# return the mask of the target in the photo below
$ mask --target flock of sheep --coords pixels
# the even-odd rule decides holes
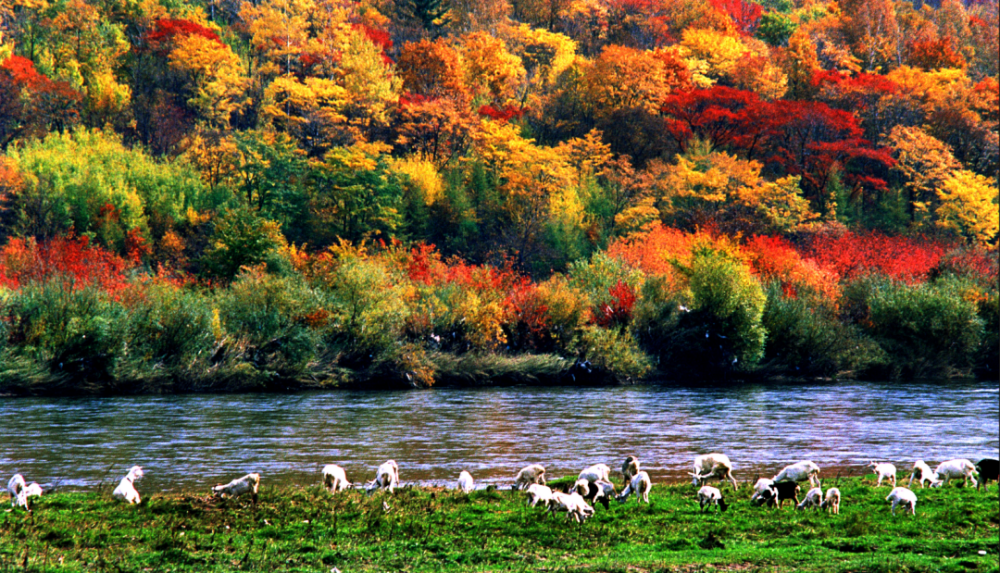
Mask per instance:
[[[620,468],[626,486],[619,494],[610,479],[611,469],[605,464],[597,464],[584,469],[574,483],[563,491],[552,489],[546,485],[544,465],[536,464],[527,465],[515,475],[512,489],[524,492],[532,508],[541,504],[552,513],[561,512],[581,523],[594,514],[593,504],[601,502],[607,510],[612,497],[623,504],[634,493],[638,503],[649,502],[649,492],[652,484],[648,472],[641,470],[637,457],[628,456]],[[838,514],[841,501],[840,490],[835,487],[821,491],[819,476],[820,468],[812,461],[801,461],[783,468],[773,479],[761,478],[755,483],[751,503],[758,506],[781,507],[786,500],[792,500],[798,509],[814,507]],[[965,458],[941,462],[934,471],[922,460],[915,461],[908,485],[916,478],[921,486],[942,487],[952,480],[960,479],[978,488],[998,478],[998,460],[987,458],[975,464]],[[706,484],[709,478],[731,483],[735,492],[737,485],[731,461],[724,453],[698,455],[694,460],[693,485],[698,486],[697,499],[702,511],[713,504],[720,512],[728,507],[720,489]],[[891,513],[899,506],[915,515],[917,496],[911,489],[896,486],[896,466],[872,461],[869,466],[878,477],[877,486],[887,479],[893,487],[886,500],[892,502]],[[251,473],[227,483],[212,487],[213,496],[234,498],[249,493],[256,504],[260,482],[260,474]],[[362,486],[369,495],[380,488],[391,493],[400,485],[398,464],[392,459],[378,466],[375,478]],[[36,483],[27,484],[22,474],[15,474],[7,484],[12,506],[30,511],[27,498],[42,495],[43,489]],[[113,497],[132,504],[142,501],[134,483],[144,476],[141,466],[133,466],[113,492]],[[347,478],[344,468],[330,463],[322,469],[323,483],[330,492],[338,492],[354,486]],[[457,481],[457,489],[469,494],[475,487],[472,475],[463,469]],[[808,481],[811,487],[800,503],[800,483]]]

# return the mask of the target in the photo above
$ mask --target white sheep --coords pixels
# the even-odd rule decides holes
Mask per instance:
[[[912,515],[915,515],[915,507],[917,502],[917,498],[914,492],[904,487],[895,487],[885,499],[888,501],[892,501],[891,512],[894,516],[894,511],[898,504],[910,509]]]
[[[134,482],[144,477],[144,472],[140,466],[133,466],[128,473],[121,481],[112,493],[113,497],[125,501],[130,504],[138,504],[142,502],[139,494],[134,485]]]
[[[598,481],[593,484],[595,491],[591,503],[595,505],[600,502],[608,509],[610,500],[616,497],[616,490],[614,484],[609,481]]]
[[[818,477],[820,469],[816,464],[811,461],[801,461],[785,467],[773,479],[774,482],[797,482],[809,481],[811,486],[816,487],[820,487],[820,481]]]
[[[765,491],[770,491],[774,484],[773,480],[766,478],[759,478],[754,485],[754,492],[751,498],[752,503],[757,501]]]
[[[553,496],[553,490],[547,486],[539,484],[530,484],[525,491],[525,493],[529,499],[529,505],[535,507],[540,501],[547,507],[551,505],[555,499]]]
[[[323,482],[328,491],[333,492],[340,492],[352,486],[351,482],[347,479],[345,470],[341,466],[334,464],[326,464],[322,470]]]
[[[523,468],[516,474],[515,479],[514,489],[525,490],[530,484],[536,484],[545,485],[545,467],[539,464],[531,464]]]
[[[8,481],[8,490],[12,507],[23,507],[30,512],[27,498],[28,496],[26,491],[27,485],[24,478],[21,474],[16,474]]]
[[[588,504],[584,498],[575,492],[568,494],[556,491],[552,495],[555,503],[550,506],[550,512],[554,512],[558,510],[565,511],[568,517],[573,517],[578,523],[582,523],[594,514],[594,508]]]
[[[394,489],[399,486],[399,474],[398,465],[395,460],[388,460],[379,466],[376,473],[376,478],[366,483],[366,492],[370,495],[377,489],[387,489],[390,494],[394,493]]]
[[[827,489],[824,501],[819,505],[820,509],[829,509],[834,515],[839,514],[839,510],[841,498],[841,494],[839,489],[835,487]]]
[[[718,511],[726,511],[728,506],[723,497],[721,491],[717,488],[710,486],[702,486],[697,493],[698,501],[702,512],[709,505],[714,504],[717,508]]]
[[[626,457],[625,461],[623,462],[621,471],[624,477],[624,483],[630,483],[632,478],[640,471],[640,463],[638,458],[630,455]]]
[[[957,479],[962,478],[965,485],[971,481],[973,487],[977,487],[977,482],[976,477],[978,473],[974,464],[970,461],[966,459],[954,459],[943,462],[937,466],[934,472],[935,480],[931,487],[943,487],[952,479]]]
[[[649,492],[651,488],[651,481],[647,471],[639,471],[632,479],[628,486],[616,498],[619,502],[624,503],[630,494],[636,493],[637,504],[644,501],[649,505]]]
[[[610,482],[610,468],[606,464],[600,463],[591,466],[583,470],[578,476],[578,480],[585,480],[590,483],[601,481],[606,481]],[[587,495],[587,493],[583,493],[582,495]]]
[[[729,458],[725,454],[717,453],[709,453],[711,454],[700,455],[694,458],[694,472],[689,472],[693,479],[692,484],[696,486],[703,485],[710,478],[714,478],[724,481],[728,480],[732,483],[734,490],[737,488],[737,482],[732,474],[733,466]]]
[[[247,493],[251,493],[253,503],[257,503],[260,481],[260,475],[257,473],[250,473],[242,477],[235,479],[227,484],[212,486],[212,492],[214,496],[222,498],[230,497],[235,498]]]
[[[796,507],[796,509],[801,510],[811,507],[819,508],[822,504],[823,500],[823,491],[818,487],[814,487],[809,490],[803,500]]]
[[[933,470],[922,460],[918,460],[914,463],[912,472],[907,486],[911,486],[915,476],[918,478],[921,488],[924,488],[924,483],[925,481],[932,484],[937,480]]]
[[[880,487],[883,479],[888,479],[894,488],[896,485],[896,475],[897,471],[895,466],[890,463],[880,463],[875,461],[871,461],[868,467],[872,468],[874,473],[878,475],[877,483],[877,487]]]
[[[457,489],[461,490],[462,492],[467,494],[473,491],[474,487],[474,481],[472,476],[467,470],[462,470],[457,481]]]

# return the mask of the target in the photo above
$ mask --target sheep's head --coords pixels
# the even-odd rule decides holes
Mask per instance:
[[[725,511],[728,509],[728,505],[724,498],[720,498],[718,501],[718,505],[721,511]]]

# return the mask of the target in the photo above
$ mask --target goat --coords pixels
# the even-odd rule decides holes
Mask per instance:
[[[770,490],[774,484],[773,480],[766,478],[759,478],[754,485],[754,492],[751,498],[751,503],[756,503],[763,493]]]
[[[631,455],[626,457],[625,461],[623,462],[621,471],[623,475],[625,483],[630,483],[632,478],[640,471],[640,463],[637,457]]]
[[[540,501],[547,507],[551,505],[555,500],[553,496],[553,490],[547,486],[539,484],[530,484],[525,492],[529,500],[529,505],[534,508]]]
[[[998,474],[1000,474],[1000,460],[988,458],[979,461],[976,466],[980,479],[979,485],[976,486],[978,490],[980,485],[988,488],[988,483],[990,480],[994,481],[998,481]]]
[[[703,485],[710,478],[714,478],[724,481],[729,480],[732,484],[735,491],[737,488],[737,482],[732,474],[733,466],[728,456],[720,453],[709,453],[711,454],[700,455],[694,458],[694,472],[689,472],[693,477],[692,484],[696,486]]]
[[[12,507],[24,507],[26,511],[31,512],[28,502],[26,489],[27,487],[24,477],[20,474],[16,474],[8,481],[8,490]]]
[[[212,486],[212,492],[215,497],[223,498],[230,497],[235,498],[247,493],[251,493],[253,503],[257,504],[260,481],[260,475],[257,473],[250,473],[240,478],[235,479],[227,484]]]
[[[26,497],[37,496],[39,497],[43,495],[43,490],[41,486],[36,482],[32,482],[25,487],[24,491]]]
[[[329,464],[324,466],[322,470],[323,482],[328,491],[333,492],[343,491],[352,485],[350,481],[346,478],[346,473],[343,468],[335,464]]]
[[[398,465],[395,460],[389,460],[378,466],[376,474],[376,478],[366,483],[366,492],[370,495],[377,489],[387,489],[390,494],[394,493],[394,489],[399,486],[399,474]]]
[[[726,511],[728,507],[719,489],[711,486],[702,486],[699,490],[697,495],[701,510],[704,511],[705,507],[712,504],[716,506],[718,511]]]
[[[516,474],[513,489],[518,490],[525,490],[530,484],[536,484],[545,485],[545,467],[539,464],[531,464],[523,468]]]
[[[598,481],[593,484],[593,496],[590,500],[591,503],[596,505],[597,502],[601,502],[604,505],[605,509],[609,509],[609,504],[611,499],[616,497],[616,493],[615,486],[609,481]]]
[[[932,484],[937,480],[932,469],[922,460],[918,460],[914,463],[912,472],[907,486],[911,486],[914,477],[918,477],[921,488],[924,488],[924,482],[926,481]]]
[[[457,483],[457,489],[461,490],[462,492],[467,494],[473,491],[474,487],[474,481],[472,476],[467,470],[461,470]]]
[[[773,479],[774,482],[798,482],[809,481],[812,487],[820,487],[820,481],[818,477],[820,469],[816,464],[811,461],[801,461],[785,467]]]
[[[133,466],[125,477],[121,481],[112,493],[113,497],[125,501],[130,504],[138,504],[142,502],[140,496],[134,485],[135,481],[144,477],[144,472],[140,466]]]
[[[616,498],[620,503],[624,503],[630,494],[636,493],[637,504],[644,501],[649,505],[649,492],[651,488],[651,481],[647,471],[639,471],[632,479],[628,486]]]
[[[895,487],[885,499],[888,501],[892,501],[891,512],[894,516],[894,511],[898,504],[910,509],[912,515],[915,515],[915,508],[917,501],[916,495],[910,490],[904,487]]]
[[[823,499],[823,491],[818,487],[810,489],[807,493],[802,502],[796,505],[796,510],[802,510],[811,507],[819,508],[821,506]]]
[[[868,466],[873,469],[873,472],[878,475],[877,483],[877,487],[881,486],[883,479],[888,478],[892,486],[896,487],[896,475],[897,471],[895,466],[890,463],[880,463],[875,461],[871,461]]]
[[[792,500],[796,506],[799,502],[797,495],[800,490],[800,486],[795,482],[773,482],[768,488],[761,491],[754,503],[759,506],[764,505],[780,508],[786,500]]]
[[[594,509],[586,502],[582,496],[575,492],[569,494],[557,491],[552,493],[555,504],[550,504],[550,512],[561,510],[567,512],[567,518],[572,517],[579,523],[583,523],[588,518],[594,514]]]
[[[825,498],[820,505],[820,509],[829,509],[834,515],[839,514],[839,509],[841,498],[840,490],[835,487],[828,489],[826,493]]]
[[[974,477],[977,475],[976,466],[970,461],[966,459],[954,459],[943,462],[937,466],[934,472],[935,480],[931,487],[944,487],[950,480],[962,478],[965,485],[971,480],[973,486],[977,486],[977,481]]]

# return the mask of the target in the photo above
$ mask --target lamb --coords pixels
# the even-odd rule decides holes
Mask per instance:
[[[26,497],[37,496],[39,497],[43,495],[43,490],[41,486],[36,482],[32,482],[25,487],[24,491]]]
[[[564,493],[558,492],[553,492],[554,504],[550,505],[550,512],[561,510],[567,512],[567,518],[572,517],[579,523],[583,523],[588,518],[594,514],[594,509],[577,493]]]
[[[610,481],[599,481],[594,483],[593,492],[591,503],[596,505],[597,502],[601,502],[604,505],[605,509],[609,509],[610,499],[615,498],[616,494],[615,486]]]
[[[943,487],[952,479],[964,479],[963,483],[967,485],[970,479],[973,486],[977,486],[977,481],[975,477],[977,473],[975,465],[970,461],[966,459],[954,459],[940,463],[934,472],[935,480],[931,487]]]
[[[348,488],[353,484],[346,478],[346,473],[344,469],[338,465],[334,464],[329,464],[324,466],[322,470],[323,482],[328,491],[333,492],[337,492],[342,491]]]
[[[980,477],[980,480],[979,484],[988,488],[988,483],[990,480],[994,481],[998,481],[998,474],[1000,474],[1000,460],[987,458],[981,460],[976,464],[976,468]],[[977,490],[980,488],[977,484]]]
[[[841,495],[838,488],[828,488],[824,501],[819,505],[820,509],[828,509],[835,515],[839,514],[839,510]]]
[[[144,472],[140,466],[133,466],[125,477],[121,481],[112,494],[114,498],[125,501],[130,504],[138,504],[142,502],[139,494],[134,485],[135,481],[144,477]]]
[[[792,500],[794,504],[798,504],[797,494],[801,490],[796,482],[773,482],[770,487],[761,492],[754,503],[759,506],[764,505],[780,508],[786,500]]]
[[[637,504],[644,501],[649,505],[649,492],[651,488],[651,481],[647,471],[639,471],[632,479],[628,486],[616,498],[620,503],[624,503],[630,494],[636,493]]]
[[[20,474],[16,474],[8,481],[8,490],[12,507],[24,507],[26,511],[31,511],[28,503],[26,490],[27,486],[24,477]]]
[[[719,489],[711,486],[704,486],[699,489],[697,496],[702,511],[704,511],[705,507],[712,504],[716,506],[718,511],[726,511],[728,507]]]
[[[878,475],[877,486],[878,488],[883,480],[883,479],[888,478],[892,486],[896,487],[896,467],[890,463],[880,463],[875,461],[871,461],[868,466],[872,468],[874,473]]]
[[[525,490],[530,484],[536,484],[545,485],[545,467],[539,464],[531,464],[523,468],[516,474],[513,489],[518,490]]]
[[[259,473],[250,473],[240,478],[235,479],[227,484],[212,486],[212,492],[214,496],[222,498],[231,497],[235,498],[247,493],[251,493],[253,503],[256,504],[258,500],[260,477]]]
[[[599,481],[605,481],[610,482],[610,468],[605,464],[595,464],[583,470],[579,475],[578,479],[587,481],[591,483]]]
[[[812,487],[820,487],[820,482],[818,475],[820,470],[818,466],[811,461],[801,461],[785,467],[773,479],[774,482],[802,482],[808,480]]]
[[[912,515],[915,515],[915,507],[917,500],[915,493],[904,487],[895,487],[885,499],[888,501],[892,501],[891,512],[894,516],[894,511],[898,504],[910,509]]]
[[[549,487],[539,484],[530,484],[525,491],[526,494],[529,499],[529,506],[534,507],[541,501],[547,508],[556,500],[553,496],[553,491]]]
[[[769,491],[774,484],[773,480],[766,478],[759,478],[754,485],[754,492],[751,498],[751,503],[757,503],[757,501],[765,491]]]
[[[632,478],[640,471],[640,461],[634,456],[629,455],[623,463],[621,471],[624,477],[624,483],[630,483]]]
[[[924,488],[924,481],[933,484],[937,479],[932,469],[922,460],[918,460],[913,464],[913,469],[907,486],[911,486],[914,477],[920,476],[918,478],[921,488]]]
[[[823,493],[821,489],[817,487],[810,489],[801,503],[796,505],[796,510],[802,510],[811,507],[819,508],[822,504],[823,500]]]
[[[729,480],[732,484],[735,491],[737,488],[737,482],[732,474],[733,467],[731,462],[726,455],[719,453],[709,453],[711,454],[700,455],[694,458],[694,472],[690,473],[693,477],[693,485],[698,486],[702,485],[710,478],[716,478],[722,481]]]
[[[474,481],[472,476],[467,470],[461,470],[457,483],[457,488],[463,492],[467,494],[473,491],[474,487]]]
[[[398,465],[395,460],[388,460],[379,466],[376,473],[376,478],[366,483],[366,492],[370,495],[377,489],[387,489],[390,494],[394,493],[394,489],[399,486],[399,480]]]

